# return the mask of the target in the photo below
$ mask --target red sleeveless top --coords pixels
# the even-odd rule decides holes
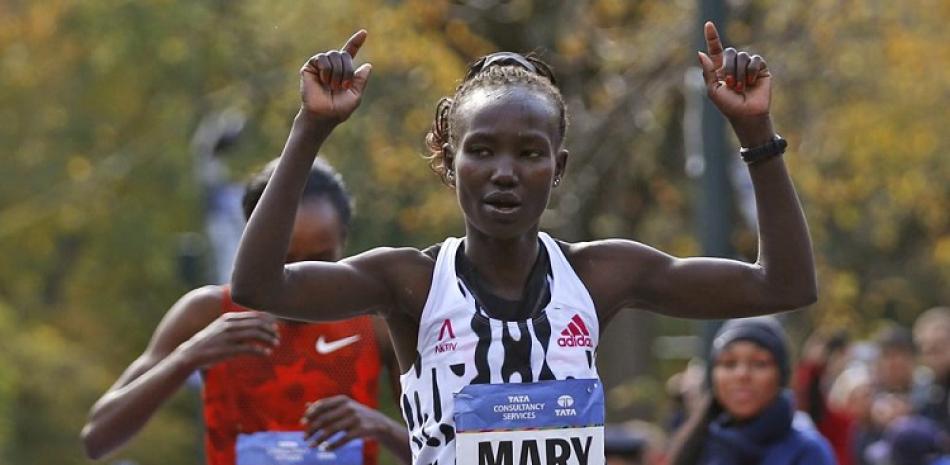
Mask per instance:
[[[279,321],[280,343],[268,357],[245,356],[228,360],[204,370],[203,402],[206,427],[205,444],[208,465],[234,465],[236,440],[239,434],[266,431],[303,431],[300,421],[308,403],[327,397],[344,394],[369,407],[376,408],[380,369],[379,352],[370,316],[365,316],[332,323],[302,323]],[[378,446],[374,441],[366,441],[364,447],[364,465],[376,465]],[[230,291],[224,287],[222,312],[247,311],[231,300]]]

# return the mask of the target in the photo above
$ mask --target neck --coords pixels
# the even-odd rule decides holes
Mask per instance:
[[[501,239],[487,236],[472,228],[467,228],[464,253],[493,293],[498,296],[510,300],[521,300],[529,274],[539,254],[538,228],[534,227],[529,231],[517,237]]]

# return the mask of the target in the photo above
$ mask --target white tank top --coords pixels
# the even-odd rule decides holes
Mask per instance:
[[[599,339],[599,324],[593,302],[588,291],[576,274],[556,242],[542,231],[539,236],[550,258],[551,273],[548,277],[552,299],[538,316],[525,321],[506,321],[490,318],[478,312],[474,297],[456,274],[455,256],[463,239],[449,238],[444,241],[437,257],[430,290],[421,317],[418,336],[416,359],[409,371],[401,376],[401,409],[409,430],[414,465],[455,465],[455,432],[453,395],[469,384],[516,383],[572,379],[599,379],[594,362]]]

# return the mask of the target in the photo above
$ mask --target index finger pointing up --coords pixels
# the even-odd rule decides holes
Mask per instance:
[[[707,21],[704,26],[704,34],[707,46],[707,53],[712,60],[714,65],[714,69],[719,70],[723,65],[723,47],[717,30],[715,26],[711,21]]]
[[[351,57],[355,57],[360,49],[364,43],[367,36],[367,30],[361,29],[351,36],[347,41],[341,50],[348,53]]]

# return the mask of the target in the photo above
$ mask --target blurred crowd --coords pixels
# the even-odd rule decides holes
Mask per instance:
[[[653,465],[775,463],[802,464],[877,465],[950,465],[950,307],[936,307],[921,314],[910,329],[888,321],[868,339],[855,340],[846,329],[817,329],[800,348],[790,346],[778,320],[736,325],[734,320],[721,329],[710,350],[709,360],[695,359],[666,383],[673,406],[672,414],[664,427],[637,421],[607,426],[605,444],[609,465]],[[764,373],[767,366],[750,355],[748,369],[742,373],[742,354],[730,353],[725,347],[738,341],[748,341],[774,369],[775,392],[764,394],[776,400],[750,414],[736,411],[728,398],[732,388],[716,374],[724,365],[735,373],[750,404],[754,404],[755,390],[772,390],[768,376],[757,380],[757,369]],[[781,400],[787,397],[791,418],[781,416]]]

